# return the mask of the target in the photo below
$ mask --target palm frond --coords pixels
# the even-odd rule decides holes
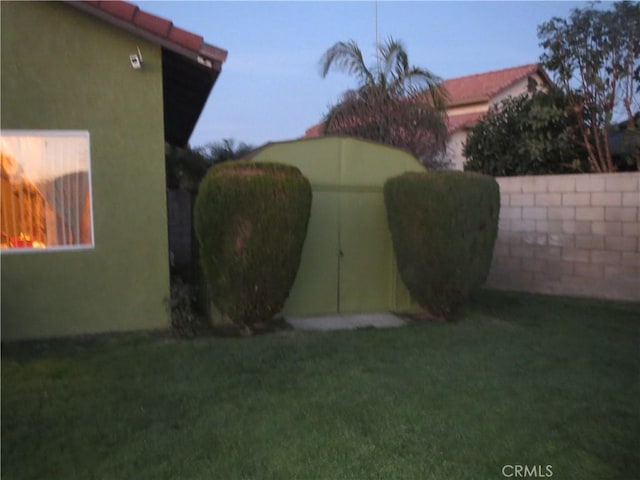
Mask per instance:
[[[409,68],[408,55],[403,43],[394,39],[393,37],[389,37],[389,39],[382,45],[378,47],[384,65],[382,74],[387,81],[387,83],[393,83],[388,81],[389,80],[404,76],[404,74]]]
[[[439,77],[428,70],[409,65],[407,52],[402,43],[390,37],[383,45],[376,45],[379,63],[371,70],[365,65],[361,51],[354,41],[336,43],[321,57],[321,73],[323,77],[332,69],[340,70],[358,77],[359,83],[357,88],[345,92],[340,101],[330,109],[325,118],[325,134],[341,134],[374,141],[409,150],[425,164],[435,164],[444,158],[445,146],[448,135],[445,109],[447,94]]]
[[[373,81],[373,75],[367,67],[360,49],[354,41],[352,40],[346,42],[338,42],[328,49],[323,55],[320,60],[321,77],[325,78],[329,71],[333,69],[357,76],[363,83],[368,83]]]

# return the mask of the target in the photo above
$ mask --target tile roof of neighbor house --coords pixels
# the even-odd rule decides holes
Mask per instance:
[[[486,103],[494,96],[521,80],[533,74],[537,73],[550,83],[548,76],[539,64],[534,63],[525,65],[454,78],[446,80],[442,83],[449,93],[448,108],[476,103]],[[485,113],[477,112],[458,115],[449,115],[448,122],[448,129],[450,134],[479,120]],[[320,122],[305,131],[305,137],[322,136],[324,129],[324,123]]]
[[[447,125],[448,133],[452,134],[460,130],[465,127],[470,126],[474,124],[480,120],[485,114],[485,112],[472,112],[474,113],[469,113],[457,115],[448,115],[447,120]]]
[[[125,1],[67,1],[65,3],[112,25],[146,40],[161,47],[162,57],[164,132],[165,141],[175,146],[186,146],[222,68],[222,64],[227,58],[228,51],[205,42],[202,36],[174,26],[171,21],[142,10],[135,4]]]
[[[549,85],[551,81],[542,67],[537,63],[524,65],[449,79],[442,83],[449,93],[448,107],[452,108],[479,103],[488,103],[490,99],[518,82],[534,74],[539,74]],[[448,130],[450,135],[479,121],[484,116],[485,112],[476,112],[457,115],[453,114],[448,114]]]
[[[487,101],[492,97],[519,81],[533,74],[539,73],[546,78],[546,74],[538,63],[525,65],[449,79],[444,81],[443,85],[447,90],[449,94],[449,106],[453,106],[482,101]]]
[[[305,137],[319,137],[323,135],[324,133],[324,129],[325,125],[324,122],[319,122],[321,123],[316,124],[309,128],[305,131]]]

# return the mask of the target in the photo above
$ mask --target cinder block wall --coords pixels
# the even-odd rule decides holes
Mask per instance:
[[[640,172],[627,173],[535,176],[497,178],[501,193],[501,206],[499,232],[487,286],[493,288],[518,290],[543,293],[585,296],[636,301],[640,301]]]

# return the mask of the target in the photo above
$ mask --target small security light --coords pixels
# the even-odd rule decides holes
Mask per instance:
[[[141,53],[139,47],[137,47],[137,54],[132,54],[129,56],[131,65],[133,69],[138,69],[142,68],[143,60],[142,54]]]

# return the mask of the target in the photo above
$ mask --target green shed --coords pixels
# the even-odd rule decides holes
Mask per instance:
[[[251,160],[261,162],[277,162],[296,166],[307,176],[313,187],[313,199],[310,222],[298,274],[283,313],[287,315],[300,315],[409,310],[413,305],[408,291],[399,277],[394,257],[391,238],[387,223],[382,186],[388,178],[410,171],[425,171],[424,167],[410,154],[398,149],[371,142],[344,137],[322,137],[285,142],[270,143],[252,153]]]

